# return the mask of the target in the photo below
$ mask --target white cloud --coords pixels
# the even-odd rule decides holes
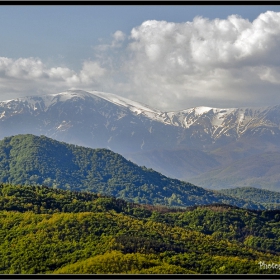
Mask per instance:
[[[14,60],[10,58],[0,57],[0,73],[1,95],[1,99],[9,98],[8,94],[11,95],[15,94],[18,95],[27,95],[39,93],[51,93],[73,87],[84,89],[94,87],[99,84],[106,72],[106,70],[100,66],[99,62],[93,61],[85,61],[82,66],[82,68],[78,73],[66,67],[54,67],[48,68],[39,58],[21,58]]]
[[[37,58],[20,58],[15,60],[10,58],[0,57],[0,82],[1,92],[21,92],[25,91],[46,92],[62,90],[72,87],[84,89],[97,89],[115,93],[140,101],[163,110],[178,110],[200,105],[222,107],[231,107],[255,105],[259,106],[280,103],[279,85],[280,77],[280,13],[269,11],[260,15],[252,22],[237,15],[232,15],[225,19],[218,19],[211,20],[201,17],[196,17],[190,22],[179,23],[151,20],[143,22],[140,26],[133,28],[129,36],[118,30],[110,36],[110,43],[102,44],[94,48],[95,60],[85,60],[78,71],[59,65],[49,67]]]
[[[101,52],[108,51],[108,50],[112,51],[112,49],[117,48],[118,48],[122,47],[123,43],[123,42],[126,38],[126,34],[119,30],[118,30],[113,34],[110,36],[113,38],[110,43],[104,44],[99,44],[99,45],[94,47],[93,49],[98,52],[98,51]]]
[[[100,66],[98,62],[87,61],[83,63],[83,67],[80,73],[80,79],[82,83],[87,84],[91,84],[94,82],[96,83],[99,78],[103,76],[106,72],[106,70]]]
[[[4,76],[15,78],[27,79],[30,78],[37,78],[42,76],[43,74],[43,67],[42,62],[38,59],[30,58],[32,59],[21,58],[14,61],[11,59],[3,57],[0,57],[0,67],[1,75]]]
[[[119,30],[117,31],[113,34],[114,41],[121,41],[125,40],[126,36],[124,32],[123,34],[123,32]]]
[[[76,77],[75,72],[67,68],[63,67],[53,67],[46,71],[48,75],[49,78],[54,79],[61,80],[61,81],[73,78],[75,75]]]
[[[131,83],[131,92],[134,91],[135,97],[139,100],[154,104],[167,109],[171,108],[180,109],[189,104],[190,106],[222,104],[229,106],[233,102],[239,106],[257,97],[260,104],[267,102],[267,92],[271,91],[271,96],[277,97],[275,85],[278,83],[280,58],[280,13],[267,11],[252,22],[233,14],[226,19],[211,20],[197,16],[192,22],[178,23],[151,20],[143,23],[131,31],[129,49],[132,58],[126,61],[127,72]],[[256,89],[263,90],[262,85],[267,85],[266,94],[256,93]],[[264,66],[266,72],[261,71]]]

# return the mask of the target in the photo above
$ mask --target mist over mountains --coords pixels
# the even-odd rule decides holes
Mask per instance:
[[[246,186],[253,186],[279,191],[280,181],[278,173],[280,160],[277,155],[280,151],[280,105],[260,108],[223,108],[197,107],[175,112],[162,112],[149,106],[112,94],[93,91],[69,90],[61,93],[42,96],[32,96],[0,102],[0,138],[20,134],[44,135],[60,141],[92,148],[106,148],[118,153],[136,163],[156,170],[168,176],[189,181],[203,187],[217,189]]]

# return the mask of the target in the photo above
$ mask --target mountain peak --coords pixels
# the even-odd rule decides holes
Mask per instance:
[[[0,102],[0,119],[3,126],[1,136],[12,135],[6,131],[13,131],[12,127],[20,126],[20,131],[29,132],[26,128],[28,126],[32,128],[31,133],[38,134],[37,130],[42,131],[47,131],[46,135],[53,137],[61,133],[66,134],[70,130],[83,129],[88,138],[87,147],[94,139],[95,145],[112,148],[121,143],[116,142],[116,138],[127,143],[132,147],[132,139],[137,142],[137,146],[145,150],[156,147],[180,145],[208,146],[220,140],[224,142],[235,140],[245,135],[260,135],[277,138],[279,134],[280,112],[279,106],[256,108],[217,108],[202,106],[174,112],[163,112],[146,105],[115,94],[96,91],[74,90],[67,90],[59,93],[36,96],[29,96]],[[24,117],[29,121],[34,117],[38,117],[34,124],[24,123]],[[77,139],[76,134],[73,138]]]

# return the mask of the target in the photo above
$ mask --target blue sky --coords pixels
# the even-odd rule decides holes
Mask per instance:
[[[54,93],[71,88],[100,90],[118,94],[150,105],[163,110],[178,110],[202,105],[217,107],[262,106],[280,104],[279,89],[280,67],[279,46],[280,5],[226,5],[222,6],[180,5],[131,6],[127,5],[111,6],[80,5],[66,6],[29,6],[20,5],[16,6],[0,6],[0,101],[26,95]]]

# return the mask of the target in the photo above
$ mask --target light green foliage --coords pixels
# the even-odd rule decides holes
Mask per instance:
[[[37,186],[16,186],[8,184],[1,184],[0,191],[0,273],[41,274],[77,274],[91,273],[104,274],[186,274],[199,273],[208,274],[279,273],[279,270],[260,270],[258,261],[279,263],[279,210],[269,211],[252,211],[221,205],[176,209],[156,206],[138,205],[113,198],[85,192],[74,192]]]

